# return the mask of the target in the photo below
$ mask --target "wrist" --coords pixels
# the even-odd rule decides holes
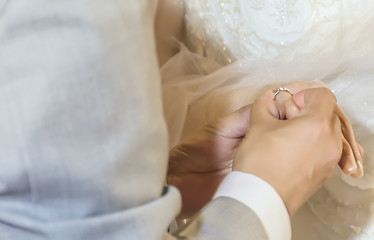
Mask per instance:
[[[291,228],[289,215],[283,201],[275,189],[270,184],[254,175],[237,171],[234,171],[227,176],[219,188],[214,198],[223,197],[229,197],[239,201],[246,205],[253,211],[254,211],[262,223],[270,239],[275,240],[291,239]]]

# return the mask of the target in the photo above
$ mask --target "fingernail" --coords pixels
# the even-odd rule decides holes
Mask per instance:
[[[357,163],[358,167],[362,168],[362,164],[361,161],[357,161]]]
[[[348,173],[352,172],[357,170],[358,167],[355,162],[352,167],[351,165],[350,169],[349,167],[348,170],[347,169]]]
[[[359,161],[357,162],[358,166],[359,170],[360,168],[360,173],[359,177],[362,177],[364,174],[363,165],[362,167],[362,163],[363,162]]]

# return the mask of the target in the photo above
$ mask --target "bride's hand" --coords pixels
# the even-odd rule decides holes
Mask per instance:
[[[241,142],[249,127],[249,122],[250,106],[245,106],[237,111],[226,116],[212,121],[201,129],[187,137],[178,145],[171,150],[169,154],[169,165],[167,177],[167,184],[176,186],[180,190],[182,197],[182,211],[178,218],[188,218],[199,210],[210,201],[225,176],[231,171],[232,165],[232,161],[236,148]]]
[[[342,132],[343,150],[342,158],[339,165],[343,172],[357,178],[363,176],[363,167],[362,162],[363,148],[356,142],[352,126],[347,118],[339,106],[337,104],[336,109],[336,113],[341,123]],[[276,99],[280,119],[292,119],[298,112],[298,108],[295,104],[293,100],[288,93],[279,93]],[[296,93],[309,88],[315,88],[326,87],[323,83],[319,82],[294,82],[288,84],[282,85],[293,93],[297,94]],[[269,98],[274,98],[274,93],[271,91],[267,91],[262,97]]]

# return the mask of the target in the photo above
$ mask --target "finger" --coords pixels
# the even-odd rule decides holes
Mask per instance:
[[[363,172],[362,165],[362,155],[355,139],[354,132],[352,126],[339,106],[337,106],[336,109],[336,113],[338,116],[341,123],[342,133],[347,141],[351,149],[357,165],[359,166],[359,171],[356,176],[362,176]]]
[[[362,146],[358,143],[357,142],[357,146],[359,150],[361,157],[362,158],[364,154],[364,150]]]
[[[352,176],[355,175],[358,167],[355,160],[352,150],[349,143],[348,142],[342,134],[342,136],[343,146],[342,157],[339,163],[339,165],[343,172]]]
[[[357,162],[357,168],[359,173],[357,177],[358,177],[358,178],[363,176],[364,174],[364,167],[362,157],[363,157],[365,152],[363,148],[360,144],[357,143],[357,146],[360,153],[361,158]]]
[[[272,99],[267,99],[263,98],[258,100],[252,105],[250,119],[251,125],[262,125],[271,126],[267,124],[271,123],[269,122],[274,122],[274,120],[279,120],[278,109],[276,108],[276,104],[274,100]]]
[[[341,128],[341,124],[339,119],[337,115],[333,115],[332,126],[334,127],[332,128],[334,137],[336,140],[336,144],[338,144],[334,147],[338,147],[339,150],[340,148],[340,158],[338,157],[336,158],[337,162],[335,163],[338,163],[342,161],[342,158],[343,160],[345,156],[349,157],[350,152],[350,149],[345,148],[345,142],[346,142],[343,135],[342,136]],[[350,167],[355,167],[354,163],[356,163],[353,160],[353,166]],[[350,159],[347,159],[347,163],[349,160]],[[343,165],[344,161],[344,159],[342,163]],[[348,151],[348,153],[344,152],[347,151]]]
[[[329,89],[325,88],[314,88],[310,89],[306,89],[294,95],[294,100],[296,104],[300,110],[300,115],[312,117],[321,117],[331,119],[335,116],[336,100],[335,96]]]
[[[363,160],[361,158],[361,160],[357,162],[358,169],[357,173],[358,174],[352,177],[358,178],[362,177],[364,174],[363,164]]]
[[[284,120],[287,119],[287,115],[286,106],[285,107],[286,102],[292,99],[292,95],[290,93],[281,91],[274,97],[275,99],[276,105],[278,112],[279,118],[280,120]]]
[[[294,101],[293,98],[289,100],[290,101],[285,102],[286,114],[286,119],[292,119],[297,116],[300,112],[300,110]]]
[[[214,121],[209,124],[212,129],[213,127],[215,131],[220,135],[224,137],[233,138],[239,138],[244,136],[248,130],[249,126],[250,115],[251,109],[251,105],[247,105],[228,115],[218,119]]]
[[[293,99],[293,95],[287,92],[279,92],[275,98],[276,104],[279,114],[279,118],[280,120],[291,119],[297,115],[300,111]]]

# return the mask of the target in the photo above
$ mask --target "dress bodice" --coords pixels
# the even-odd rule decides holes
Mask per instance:
[[[295,57],[306,54],[329,54],[330,52],[355,49],[350,54],[354,53],[358,54],[373,49],[374,45],[370,40],[370,36],[365,36],[365,32],[373,15],[374,3],[368,0],[243,0],[186,0],[186,8],[187,36],[190,47],[200,53],[221,63],[225,62],[230,63],[236,59],[247,58],[281,59],[285,61],[291,60]]]

